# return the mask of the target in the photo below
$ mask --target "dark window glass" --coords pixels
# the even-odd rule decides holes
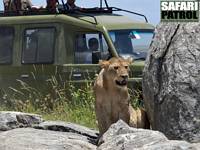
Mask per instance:
[[[0,27],[0,64],[10,64],[12,61],[12,53],[13,49],[14,33],[14,29],[11,27]]]
[[[131,57],[135,60],[145,60],[149,49],[150,43],[151,43],[154,32],[153,30],[143,29],[145,30],[128,29],[125,29],[121,30],[117,30],[111,31],[109,32],[110,36],[111,37],[116,49],[120,56],[125,57]]]
[[[102,34],[100,33],[84,33],[82,34],[78,34],[76,37],[75,62],[77,64],[96,64],[98,63],[100,59],[107,59],[110,57],[110,53],[109,53],[107,44]]]
[[[25,31],[23,48],[23,52],[22,63],[53,63],[54,56],[54,52],[55,34],[55,28],[40,28],[38,29],[28,29]]]

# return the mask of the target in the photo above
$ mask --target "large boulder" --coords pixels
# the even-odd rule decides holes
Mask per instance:
[[[98,136],[98,132],[94,130],[77,124],[58,121],[46,121],[39,115],[27,113],[18,112],[14,112],[10,111],[8,112],[2,111],[4,112],[0,112],[0,150],[28,150],[26,149],[33,150],[83,150],[81,149],[88,150],[95,150]]]
[[[90,144],[86,136],[82,136],[78,134],[67,132],[60,132],[44,130],[40,130],[31,128],[19,128],[0,133],[0,150],[95,150],[96,146],[92,144]]]
[[[89,142],[93,144],[96,144],[98,140],[99,133],[96,130],[85,127],[74,123],[58,121],[47,121],[43,122],[37,125],[33,126],[33,127],[37,129],[50,130],[55,131],[66,132],[75,133],[80,135],[85,136],[87,137]]]
[[[156,28],[155,35],[150,47],[150,51],[145,64],[143,79],[143,89],[144,103],[153,129],[158,130],[164,133],[168,138],[173,139],[183,139],[192,142],[200,142],[200,23],[160,23]]]
[[[18,112],[6,111],[1,111],[0,114],[0,131],[5,131],[17,128],[28,127],[32,127],[30,126],[35,125],[43,122],[44,121],[40,115],[33,114],[27,113]]]
[[[194,150],[198,150],[200,146],[200,144],[192,144],[185,141],[168,140],[161,132],[149,130],[132,128],[127,125],[126,123],[121,120],[118,121],[118,122],[112,125],[111,126],[105,134],[101,137],[99,145],[100,143],[101,145],[96,149],[99,150],[178,150],[189,150],[187,149]]]
[[[14,126],[9,126],[8,131],[0,131],[0,150],[28,150],[26,149],[33,150],[97,150],[131,150],[135,149],[140,150],[175,150],[173,149],[185,150],[189,149],[192,150],[196,150],[200,147],[200,143],[193,144],[183,141],[171,141],[167,139],[163,133],[156,131],[140,129],[133,128],[129,127],[126,123],[121,120],[111,126],[107,132],[101,137],[98,143],[100,145],[97,148],[98,132],[94,130],[77,124],[58,121],[46,121],[42,122],[43,120],[40,116],[36,115],[17,112],[0,112],[0,114],[5,114],[9,113],[9,115],[4,116],[2,120],[10,120],[14,120]],[[30,116],[35,116],[39,121],[34,119],[31,121]],[[18,121],[25,123],[20,126],[16,125]],[[15,116],[21,114],[20,119]],[[8,121],[9,123],[12,121]],[[15,119],[18,118],[18,120]]]

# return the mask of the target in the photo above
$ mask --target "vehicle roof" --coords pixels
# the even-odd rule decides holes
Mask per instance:
[[[0,22],[4,24],[17,24],[33,22],[35,23],[48,22],[65,22],[69,24],[72,24],[88,28],[95,29],[95,25],[104,27],[108,30],[127,29],[154,29],[154,26],[144,21],[139,21],[131,19],[125,16],[111,13],[103,13],[91,14],[91,13],[86,15],[82,14],[54,14],[40,15],[36,15],[16,16],[6,16],[0,17]]]
[[[142,20],[143,21],[134,20],[128,17],[122,15],[114,14],[94,14],[92,15],[96,18],[98,25],[100,25],[105,26],[107,30],[111,30],[124,29],[154,29],[154,26]],[[92,21],[92,18],[87,16],[84,16],[79,18],[84,19],[89,21]]]

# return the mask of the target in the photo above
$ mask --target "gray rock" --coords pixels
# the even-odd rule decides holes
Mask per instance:
[[[0,131],[0,150],[57,150],[96,150],[94,149],[103,150],[160,150],[177,150],[175,149],[184,150],[198,150],[200,147],[200,143],[191,144],[185,141],[171,141],[167,139],[163,133],[156,131],[140,129],[133,128],[129,127],[126,123],[121,120],[111,126],[107,132],[103,135],[99,141],[100,146],[98,148],[95,144],[98,137],[98,132],[94,130],[75,124],[71,123],[67,123],[59,121],[51,121],[41,122],[40,124],[36,125],[32,121],[28,121],[27,117],[15,117],[23,123],[22,127],[26,127],[27,128],[20,128],[16,125],[11,127],[9,131]],[[22,113],[16,112],[9,112],[11,114],[26,116],[27,114]],[[9,114],[7,119],[10,120],[10,116]],[[27,126],[35,127],[33,128],[28,128]],[[8,112],[3,112],[6,114]],[[11,129],[16,128],[18,129]]]
[[[200,142],[200,23],[184,23],[180,24],[176,23],[160,23],[156,28],[155,32],[155,36],[151,45],[149,54],[146,61],[144,70],[143,81],[143,89],[144,103],[153,129],[163,132],[169,139],[181,139],[186,140],[192,142]]]
[[[127,125],[127,124],[120,120],[118,122],[112,125],[111,126],[105,134],[101,137],[100,141],[101,145],[96,149],[99,150],[148,150],[189,150],[187,149],[193,150],[197,150],[200,148],[199,145],[194,145],[189,143],[185,141],[180,141],[168,140],[161,132],[149,130],[132,128]]]
[[[39,124],[39,123],[43,122],[43,120],[41,116],[35,114],[25,113],[17,112],[5,111],[1,111],[0,114],[0,131],[5,131],[17,128],[26,127],[30,127],[35,124]]]
[[[72,133],[62,132],[51,131],[45,130],[41,130],[30,128],[22,128],[18,129],[15,129],[7,131],[0,133],[0,149],[3,150],[95,150],[96,146],[92,144],[90,144],[87,138],[87,137]]]
[[[43,122],[38,125],[34,126],[34,128],[38,129],[49,130],[65,132],[77,133],[78,134],[88,137],[89,142],[95,144],[97,143],[97,141],[99,134],[96,130],[90,129],[86,127],[73,123],[68,122],[56,121],[47,121]]]

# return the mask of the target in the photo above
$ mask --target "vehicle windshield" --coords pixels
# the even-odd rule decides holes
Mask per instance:
[[[109,32],[110,36],[119,55],[126,58],[127,57],[133,57],[134,60],[145,60],[147,55],[148,50],[153,36],[153,30],[141,30],[127,29],[125,30],[113,30]]]

